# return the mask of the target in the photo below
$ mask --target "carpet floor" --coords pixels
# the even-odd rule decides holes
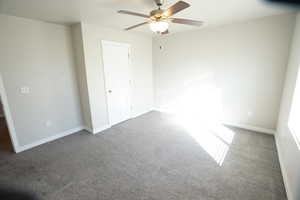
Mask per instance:
[[[18,154],[0,152],[0,186],[9,186],[33,192],[41,199],[50,200],[151,200],[273,200],[285,200],[286,196],[273,136],[230,127],[220,126],[204,127],[196,123],[183,123],[174,116],[157,112],[151,112],[119,124],[96,135],[89,134],[83,131]]]

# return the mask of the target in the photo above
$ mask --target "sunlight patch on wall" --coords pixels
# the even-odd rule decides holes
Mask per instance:
[[[300,70],[298,73],[297,81],[296,79],[296,84],[294,92],[293,100],[289,117],[288,126],[292,134],[297,145],[299,150],[300,150],[300,125],[299,121],[300,117]]]
[[[179,115],[184,118],[196,118],[199,122],[208,123],[212,122],[221,121],[222,117],[222,93],[221,89],[215,86],[214,82],[214,78],[212,73],[208,73],[194,80],[189,80],[184,82],[182,86],[175,89],[169,92],[166,96],[174,96],[174,98],[170,103],[170,101],[163,103],[160,109],[173,114]]]

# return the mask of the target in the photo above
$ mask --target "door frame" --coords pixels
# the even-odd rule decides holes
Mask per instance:
[[[129,101],[130,111],[130,115],[128,119],[131,119],[133,115],[133,111],[132,96],[132,89],[133,91],[132,85],[133,81],[132,78],[131,59],[131,45],[127,43],[113,41],[107,40],[101,40],[101,46],[102,60],[102,64],[103,68],[105,93],[106,101],[106,107],[108,119],[108,124],[110,128],[112,126],[116,124],[111,123],[111,114],[109,111],[109,99],[107,93],[108,90],[107,85],[107,72],[105,68],[103,52],[104,46],[106,44],[114,45],[118,46],[127,47],[129,55],[128,56],[128,60],[129,78]]]
[[[17,153],[20,151],[18,149],[19,145],[17,137],[13,120],[10,110],[4,85],[1,72],[0,73],[0,96],[3,108],[4,114],[5,119],[8,127],[9,133],[9,134],[13,148],[14,152]]]

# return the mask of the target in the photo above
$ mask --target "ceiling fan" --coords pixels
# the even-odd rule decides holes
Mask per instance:
[[[132,26],[129,27],[124,30],[130,30],[136,28],[143,25],[149,24],[151,30],[156,33],[161,34],[168,34],[169,32],[168,27],[169,29],[169,24],[170,22],[179,24],[183,24],[195,26],[200,26],[204,23],[201,21],[194,20],[179,18],[171,18],[171,16],[189,7],[191,5],[183,1],[179,1],[166,10],[160,8],[163,4],[163,0],[154,0],[156,4],[158,7],[158,9],[152,10],[149,15],[142,14],[130,11],[124,10],[119,10],[118,13],[136,16],[146,18],[148,19],[148,21]]]

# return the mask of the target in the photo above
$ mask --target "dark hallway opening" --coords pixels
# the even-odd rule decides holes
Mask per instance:
[[[0,152],[13,152],[12,144],[11,141],[10,137],[9,132],[5,118],[2,105],[0,101]]]

